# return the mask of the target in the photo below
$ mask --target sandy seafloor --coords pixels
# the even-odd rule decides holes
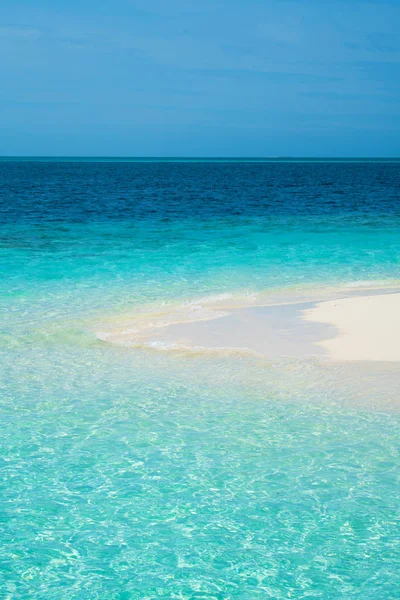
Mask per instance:
[[[0,597],[46,599],[282,599],[297,598],[393,600],[400,589],[399,511],[400,445],[398,311],[400,245],[398,204],[399,164],[183,164],[0,162],[0,414],[1,418]]]

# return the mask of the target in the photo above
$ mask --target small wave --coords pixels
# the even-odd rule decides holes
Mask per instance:
[[[245,347],[217,346],[218,347],[195,346],[191,346],[183,344],[163,341],[159,340],[143,342],[136,345],[145,348],[149,348],[158,351],[168,351],[183,352],[191,354],[202,354],[206,355],[225,354],[241,354],[250,355],[265,359],[263,355],[252,349]]]
[[[101,341],[105,341],[105,342],[109,341],[110,338],[112,334],[109,332],[95,332],[96,338],[100,340]]]
[[[200,298],[195,301],[192,300],[188,302],[191,303],[195,302],[196,305],[201,304],[215,303],[218,302],[228,300],[234,297],[234,294],[230,293],[222,293],[220,294],[216,294],[203,297]]]
[[[391,285],[399,285],[400,280],[396,279],[388,279],[384,280],[359,280],[355,281],[345,284],[346,287],[351,288],[369,288],[373,289],[374,288],[387,287]]]

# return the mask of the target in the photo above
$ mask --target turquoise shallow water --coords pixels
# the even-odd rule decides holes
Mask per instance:
[[[400,423],[398,413],[352,403],[353,383],[338,385],[315,366],[300,363],[271,365],[243,357],[188,357],[121,348],[98,342],[90,325],[105,316],[216,294],[361,283],[391,282],[397,279],[400,251],[398,196],[400,170],[397,164],[265,164],[5,163],[0,164],[1,221],[0,284],[1,497],[1,597],[10,598],[336,598],[396,599],[399,587],[399,461]]]

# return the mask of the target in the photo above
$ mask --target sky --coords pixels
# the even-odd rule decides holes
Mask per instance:
[[[316,156],[400,156],[400,0],[102,0],[1,0],[0,21],[0,155],[69,156]]]

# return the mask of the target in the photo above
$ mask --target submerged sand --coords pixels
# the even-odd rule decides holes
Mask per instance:
[[[192,305],[190,309],[177,307],[157,314],[135,316],[97,336],[112,343],[128,346],[139,346],[162,350],[176,350],[194,352],[248,352],[271,359],[281,358],[304,358],[315,357],[325,361],[400,361],[400,289],[339,290],[335,298],[307,301],[292,298],[267,305],[248,299],[244,302],[229,298],[203,304]],[[257,306],[245,305],[255,302]]]

